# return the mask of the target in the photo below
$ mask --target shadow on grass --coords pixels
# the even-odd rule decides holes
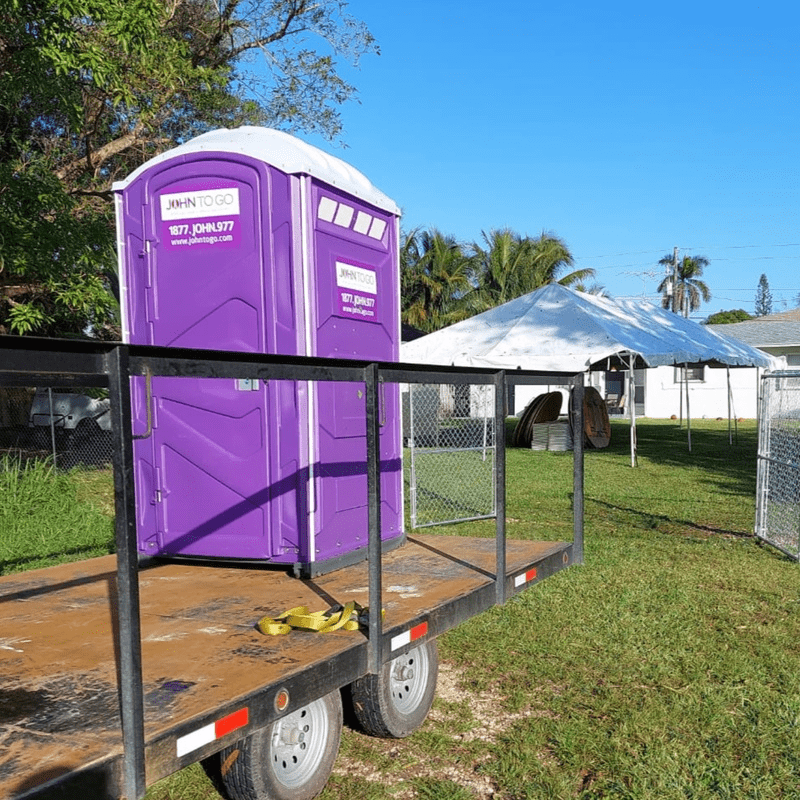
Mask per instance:
[[[630,514],[640,519],[645,523],[641,527],[646,528],[657,529],[659,522],[667,523],[674,526],[689,528],[705,534],[717,534],[742,538],[754,538],[754,534],[750,532],[729,529],[697,523],[691,520],[674,518],[668,515],[649,512],[638,509],[617,505],[594,498],[587,497],[586,502],[614,511]]]
[[[680,427],[675,420],[643,420],[637,421],[637,451],[640,460],[646,459],[655,464],[677,467],[708,470],[711,483],[725,485],[726,489],[752,495],[755,491],[758,434],[755,421],[750,420],[739,424],[738,434],[731,445],[726,421],[708,420],[693,421],[691,434],[692,448],[690,453],[686,426]],[[612,424],[612,442],[605,452],[622,455],[630,453],[629,424],[615,420]]]
[[[34,568],[72,561],[76,561],[115,553],[115,542],[113,538],[106,543],[100,543],[58,550],[53,552],[5,559],[0,560],[0,575],[11,574]]]

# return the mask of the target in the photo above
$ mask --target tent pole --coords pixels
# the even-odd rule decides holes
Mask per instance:
[[[731,390],[730,371],[730,367],[726,365],[727,389],[728,411],[728,424],[729,442],[729,446],[733,445],[732,444],[732,436],[731,413]]]
[[[679,379],[679,428],[682,428],[683,418],[683,378],[685,378],[685,368],[682,375]]]
[[[633,356],[629,355],[629,375],[628,388],[631,426],[630,433],[631,461],[631,468],[636,467],[638,463],[637,444],[636,416],[635,407],[635,393],[633,363]]]
[[[684,379],[686,398],[686,410],[687,428],[688,450],[691,454],[692,449],[691,436],[691,424],[689,402],[689,393],[688,370],[688,364],[684,363]]]

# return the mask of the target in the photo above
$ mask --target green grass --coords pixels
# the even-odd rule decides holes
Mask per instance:
[[[586,452],[586,565],[565,571],[500,607],[463,624],[439,640],[447,670],[456,676],[472,702],[474,735],[497,723],[487,737],[464,744],[464,705],[444,699],[437,701],[433,720],[407,741],[391,744],[406,765],[402,776],[381,765],[388,744],[350,732],[345,737],[363,742],[358,754],[381,798],[407,792],[422,798],[430,786],[444,797],[554,798],[800,798],[800,588],[797,565],[753,540],[756,434],[753,422],[739,425],[738,443],[729,447],[726,422],[693,421],[692,454],[675,422],[646,420],[639,426],[639,467],[631,469],[627,425],[615,421],[611,448]],[[507,457],[509,535],[523,538],[570,538],[571,458],[569,454],[510,450]],[[476,522],[453,527],[448,532],[492,536],[493,522]],[[335,775],[322,797],[343,800],[351,789]]]
[[[719,798],[800,798],[800,566],[753,539],[757,432],[753,422],[739,424],[738,443],[729,447],[726,421],[693,421],[691,454],[676,422],[645,420],[639,422],[639,467],[630,468],[627,424],[614,420],[611,447],[586,453],[585,496],[586,518],[585,565],[564,571],[441,637],[442,677],[433,713],[421,730],[404,741],[378,740],[346,729],[336,770],[322,796],[323,800],[418,798],[425,800],[576,798],[625,798],[648,800]],[[572,458],[569,454],[510,449],[507,455],[509,536],[535,539],[571,539]],[[216,792],[198,767],[152,786],[147,800],[212,800]],[[110,540],[109,518],[87,476],[69,474],[62,489],[87,519],[100,515],[98,548]],[[436,529],[448,534],[493,536],[493,520]],[[20,550],[14,557],[18,566],[28,558]]]
[[[0,539],[0,574],[4,574],[107,554],[114,550],[113,501],[113,481],[109,471],[82,472],[77,469],[67,473],[56,471],[48,461],[25,461],[6,457],[0,460],[0,529],[4,533]]]

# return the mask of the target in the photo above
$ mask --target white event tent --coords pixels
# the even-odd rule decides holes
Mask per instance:
[[[762,351],[715,332],[702,325],[643,301],[617,301],[573,290],[558,284],[549,284],[533,292],[461,322],[401,345],[401,361],[412,363],[536,370],[581,372],[618,368],[630,370],[669,365],[679,366],[705,364],[714,367],[757,367],[769,369],[774,366],[772,357]],[[635,458],[635,423],[634,404],[630,401],[632,462]]]

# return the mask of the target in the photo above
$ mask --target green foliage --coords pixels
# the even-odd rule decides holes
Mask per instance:
[[[0,170],[0,333],[119,336],[116,326],[114,231],[110,186],[149,158],[208,129],[246,124],[266,124],[292,131],[309,129],[334,138],[342,131],[337,108],[355,94],[355,88],[340,77],[337,66],[339,58],[356,63],[363,54],[377,52],[375,41],[365,26],[348,15],[341,0],[312,3],[301,0],[228,0],[222,3],[205,0],[12,0],[0,12]],[[263,78],[256,78],[251,55],[263,54]]]
[[[558,283],[567,286],[584,281],[594,275],[594,269],[581,269],[562,275],[565,268],[573,266],[574,259],[565,242],[554,234],[544,232],[538,237],[522,236],[508,229],[482,232],[483,243],[474,242],[471,246],[471,263],[475,288],[468,301],[475,314],[514,299],[550,283]]]
[[[108,497],[114,495],[110,475],[105,473],[106,480],[85,481],[80,472],[58,473],[48,462],[30,461],[24,463],[4,456],[0,461],[0,495],[3,499],[0,508],[0,575],[105,554],[114,550],[113,506],[109,507]]]
[[[434,229],[407,233],[401,248],[401,289],[403,322],[426,332],[433,331],[509,301],[549,283],[555,282],[587,290],[583,282],[594,275],[593,269],[581,269],[563,275],[564,268],[574,265],[574,260],[565,242],[550,232],[536,237],[522,236],[508,229],[483,232],[483,244],[473,243],[466,249],[453,238]],[[598,293],[602,287],[593,287]]]
[[[760,277],[755,300],[755,313],[756,317],[769,315],[772,311],[772,297],[768,281],[766,274],[762,274]]]
[[[673,308],[673,294],[676,294],[675,307],[677,311],[687,317],[690,311],[694,311],[700,308],[701,302],[709,302],[711,298],[711,293],[707,285],[701,278],[704,270],[709,265],[709,260],[703,256],[685,256],[678,262],[677,285],[673,287],[674,255],[666,255],[658,262],[667,268],[668,274],[660,283],[657,290],[662,294],[662,307],[666,309]]]
[[[431,332],[463,318],[463,298],[472,288],[469,278],[469,260],[461,247],[452,236],[445,235],[435,229],[427,230],[417,229],[406,235],[401,247],[401,297],[403,322],[425,332]]]
[[[711,315],[705,320],[704,324],[726,324],[740,322],[752,319],[752,315],[742,309],[721,311]]]

